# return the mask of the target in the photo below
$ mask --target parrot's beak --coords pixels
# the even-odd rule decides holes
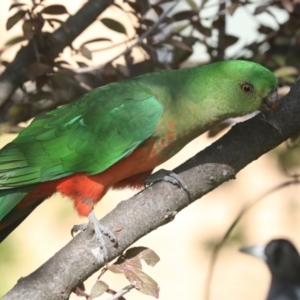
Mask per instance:
[[[249,254],[258,258],[264,261],[267,261],[267,257],[265,253],[265,250],[266,246],[264,245],[257,245],[253,246],[250,246],[239,249],[240,252],[244,253]]]
[[[261,104],[260,109],[262,111],[274,111],[278,106],[279,99],[278,94],[277,88],[276,90],[271,91],[263,100]]]

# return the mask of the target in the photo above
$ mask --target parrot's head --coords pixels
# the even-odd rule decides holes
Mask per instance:
[[[265,111],[268,110],[274,110],[278,104],[277,81],[276,77],[271,71],[259,64],[247,61],[237,60],[231,60],[212,64],[207,66],[218,69],[218,81],[222,84],[215,84],[213,88],[210,89],[212,94],[216,94],[213,99],[217,99],[212,104],[221,110],[229,112],[229,114],[239,116],[250,113],[257,110]]]

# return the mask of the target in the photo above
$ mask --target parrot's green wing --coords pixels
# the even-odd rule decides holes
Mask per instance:
[[[162,106],[146,87],[135,81],[129,81],[98,88],[72,103],[38,116],[15,140],[0,151],[0,189],[17,187],[53,180],[80,172],[85,172],[91,175],[102,172],[121,159],[128,155],[144,141],[154,133],[162,111]]]

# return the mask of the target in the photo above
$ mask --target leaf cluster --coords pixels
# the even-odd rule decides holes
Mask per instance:
[[[52,33],[58,28],[66,26],[66,19],[69,15],[67,8],[60,4],[47,5],[47,0],[32,0],[30,4],[21,2],[13,3],[9,9],[11,14],[5,23],[8,30],[20,23],[22,27],[21,34],[6,42],[0,52],[0,60],[3,53],[12,49],[15,45],[32,41],[34,44],[36,61],[28,64],[26,71],[26,79],[21,88],[21,98],[12,96],[8,105],[2,122],[7,121],[13,125],[30,118],[41,112],[69,102],[97,86],[139,75],[160,70],[180,68],[184,65],[196,65],[205,59],[200,57],[198,62],[190,59],[192,55],[200,46],[208,62],[234,58],[249,59],[260,63],[275,71],[282,85],[290,84],[298,73],[300,66],[298,57],[300,28],[300,1],[284,0],[280,1],[274,0],[258,5],[249,0],[220,1],[219,3],[204,0],[199,3],[195,0],[176,1],[172,0],[161,0],[154,3],[148,0],[135,1],[131,0],[114,1],[106,8],[118,10],[124,18],[119,19],[100,16],[96,22],[102,25],[102,30],[76,48],[72,44],[68,45],[72,54],[71,62],[64,60],[60,54],[56,57],[45,54],[53,45],[51,38]],[[257,23],[257,40],[245,45],[237,52],[229,55],[227,49],[239,42],[240,38],[227,32],[227,22],[241,9],[248,11]],[[115,48],[122,45],[126,48],[115,57],[97,64],[93,57],[94,53]],[[276,24],[272,28],[262,22],[260,17],[264,14],[270,16]],[[274,9],[288,14],[287,21],[282,24],[278,21]],[[120,35],[121,42],[112,41],[110,31]],[[139,51],[143,58],[137,62],[132,51]],[[4,68],[13,63],[2,59],[1,63]]]

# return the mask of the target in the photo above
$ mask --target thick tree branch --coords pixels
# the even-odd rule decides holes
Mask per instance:
[[[275,147],[300,130],[300,79],[283,99],[278,109],[274,114],[270,113],[264,115],[260,114],[250,120],[236,125],[220,139],[176,169],[189,188],[190,192],[194,199],[198,199],[224,182],[234,178],[240,170],[257,158]],[[104,265],[102,254],[91,230],[78,235],[68,244],[38,269],[27,277],[20,279],[14,288],[4,296],[1,300],[44,299],[67,299],[73,288],[86,279]],[[101,220],[102,224],[114,228],[123,228],[116,233],[120,245],[115,249],[108,240],[109,259],[112,260],[139,238],[172,220],[175,214],[190,204],[189,200],[184,191],[170,184],[161,182],[144,190],[128,200],[118,204],[116,208]]]
[[[94,22],[97,18],[107,7],[114,2],[111,0],[89,0],[74,16],[70,16],[66,22],[54,32],[47,37],[47,46],[43,49],[39,49],[40,53],[39,54],[50,56],[55,58],[65,47],[71,45],[72,41],[86,29],[90,25]],[[9,97],[14,93],[15,89],[22,85],[26,78],[26,72],[28,65],[37,60],[37,59],[34,47],[34,41],[31,40],[26,46],[21,48],[17,54],[14,60],[5,70],[0,76],[0,106],[2,106]]]

